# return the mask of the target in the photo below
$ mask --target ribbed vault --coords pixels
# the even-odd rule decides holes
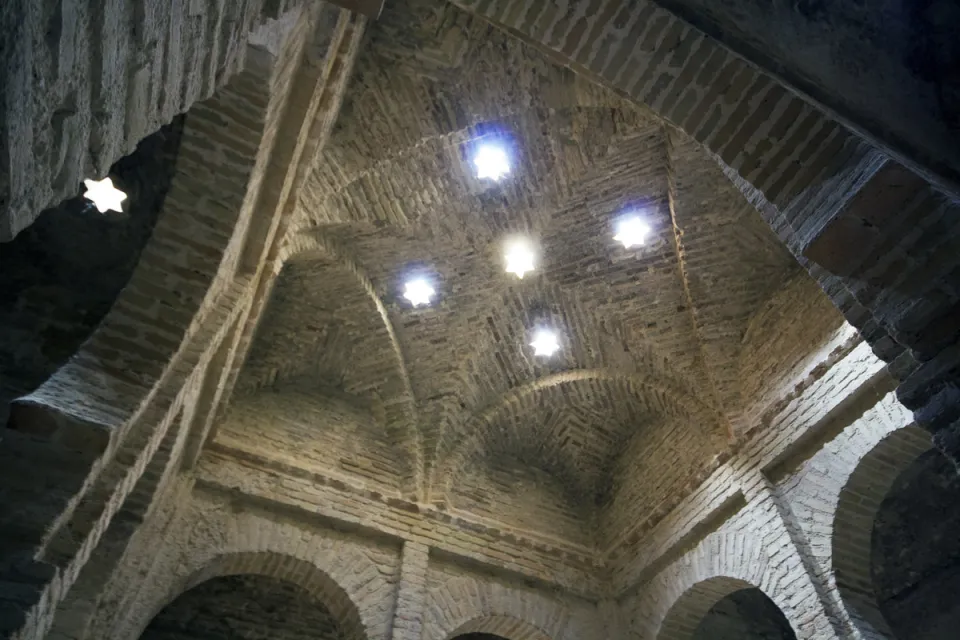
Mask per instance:
[[[796,263],[710,155],[643,109],[559,66],[535,50],[447,4],[416,0],[397,0],[371,27],[338,121],[305,188],[286,252],[293,257],[282,273],[247,366],[250,392],[266,383],[279,388],[307,376],[384,408],[384,428],[415,464],[419,497],[441,503],[466,489],[455,485],[468,469],[474,482],[508,483],[513,468],[553,478],[559,501],[594,515],[618,501],[616,487],[662,471],[645,457],[670,452],[687,478],[724,447],[745,401],[739,375],[742,340],[754,311],[798,269]],[[473,140],[501,131],[514,143],[514,167],[508,179],[496,184],[475,179],[467,154]],[[530,234],[542,249],[539,270],[521,281],[504,274],[500,256],[505,235]],[[612,219],[627,207],[640,208],[652,228],[650,242],[628,251],[612,241]],[[412,309],[400,296],[404,279],[414,272],[428,274],[438,285],[438,300],[428,308]],[[527,345],[533,327],[549,324],[561,333],[562,350],[555,359],[535,359]],[[673,479],[663,484],[678,488],[687,480]]]

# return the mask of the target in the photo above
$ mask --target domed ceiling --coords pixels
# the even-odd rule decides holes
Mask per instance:
[[[744,405],[738,362],[750,317],[799,269],[794,260],[705,150],[643,109],[557,65],[536,50],[445,3],[422,0],[394,0],[368,31],[338,122],[300,199],[299,225],[287,239],[293,257],[281,272],[239,383],[241,397],[289,387],[312,389],[317,403],[346,394],[373,408],[371,419],[414,471],[402,494],[452,510],[473,511],[478,482],[489,481],[489,493],[502,508],[483,514],[534,529],[536,510],[511,500],[509,477],[537,477],[552,508],[585,517],[584,528],[604,517],[626,485],[648,482],[652,492],[635,509],[652,509],[727,448]],[[478,179],[470,160],[477,141],[492,137],[507,141],[513,168],[503,180]],[[503,240],[519,233],[534,241],[539,251],[538,269],[521,279],[503,270]],[[614,240],[613,222],[626,210],[639,212],[651,230],[644,245],[627,249]],[[437,294],[430,305],[414,307],[402,297],[405,280],[419,274],[428,277]],[[556,329],[561,349],[552,357],[534,356],[530,332],[543,325]]]

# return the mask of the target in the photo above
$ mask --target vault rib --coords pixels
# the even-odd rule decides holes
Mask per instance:
[[[673,143],[671,134],[668,128],[662,126],[666,172],[668,187],[668,203],[672,232],[674,250],[677,256],[678,270],[689,317],[696,338],[698,350],[697,358],[702,368],[708,384],[714,407],[718,408],[727,430],[728,439],[733,439],[733,427],[722,406],[718,389],[706,358],[704,334],[692,296],[689,281],[689,277],[682,238],[683,233],[677,221],[676,208],[676,178],[673,162]]]

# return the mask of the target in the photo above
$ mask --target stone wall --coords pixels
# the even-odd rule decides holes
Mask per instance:
[[[139,141],[197,102],[207,99],[245,67],[249,46],[256,50],[250,56],[275,55],[281,29],[270,23],[278,19],[289,21],[295,2],[251,0],[242,2],[182,3],[173,5],[160,1],[123,0],[100,6],[72,0],[47,4],[21,0],[4,3],[0,16],[3,50],[0,81],[4,94],[0,116],[0,241],[8,241],[33,222],[40,211],[76,194],[83,178],[102,178],[115,161],[132,152]]]

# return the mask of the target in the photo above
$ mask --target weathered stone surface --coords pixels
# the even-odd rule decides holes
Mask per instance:
[[[297,3],[256,0],[170,3],[162,0],[124,0],[99,5],[70,0],[45,3],[17,0],[4,3],[0,16],[3,47],[0,66],[0,85],[4,92],[0,146],[0,241],[8,241],[33,222],[39,212],[73,195],[84,178],[101,178],[115,161],[133,151],[139,140],[198,102],[206,99],[244,68],[252,33],[260,28],[272,30],[270,22],[291,11]],[[270,57],[269,40],[253,36],[251,45]]]

